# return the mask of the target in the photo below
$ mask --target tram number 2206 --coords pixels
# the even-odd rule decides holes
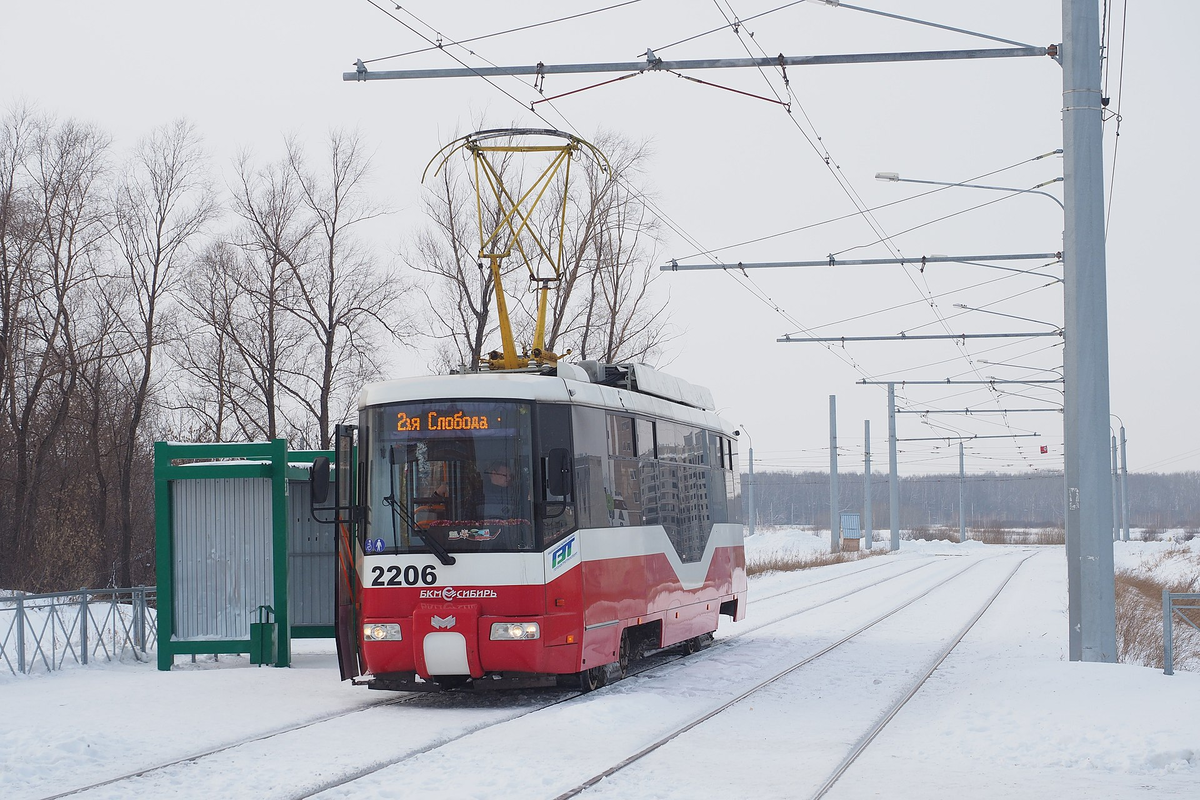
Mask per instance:
[[[371,586],[414,586],[420,584],[428,586],[436,584],[437,577],[434,565],[426,565],[420,569],[415,565],[410,565],[403,567],[395,564],[387,567],[379,566],[372,566],[371,571],[372,575]]]

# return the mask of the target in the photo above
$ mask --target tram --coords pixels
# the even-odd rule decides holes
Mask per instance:
[[[740,621],[746,610],[746,580],[735,430],[715,413],[710,392],[643,365],[561,362],[515,371],[475,372],[381,382],[367,386],[360,395],[358,425],[337,427],[333,469],[320,458],[313,468],[314,513],[338,525],[337,643],[342,676],[378,689],[427,690],[571,685],[587,691],[624,676],[630,661],[654,649],[678,646],[692,652],[711,639],[721,615]]]

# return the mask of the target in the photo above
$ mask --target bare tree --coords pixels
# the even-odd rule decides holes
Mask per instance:
[[[186,378],[170,400],[170,409],[176,416],[173,426],[176,438],[204,441],[223,442],[232,432],[236,401],[233,396],[239,364],[232,335],[232,314],[238,293],[232,277],[239,254],[233,246],[223,241],[209,245],[190,267],[178,297],[187,318],[183,325],[187,330],[172,343],[172,360]]]
[[[312,369],[297,375],[290,389],[296,400],[307,408],[316,422],[319,445],[323,450],[331,446],[333,422],[348,419],[361,384],[380,375],[381,363],[378,357],[379,334],[387,334],[394,342],[403,342],[416,328],[399,314],[400,303],[410,287],[397,277],[384,274],[373,252],[355,235],[359,225],[385,213],[365,197],[371,162],[359,134],[336,130],[329,135],[323,168],[310,169],[303,150],[294,138],[287,142],[287,162],[301,188],[304,205],[314,222],[309,259],[288,261],[298,292],[293,314],[309,327],[314,343]]]
[[[657,300],[651,287],[658,275],[654,269],[660,225],[646,203],[646,190],[638,186],[652,152],[648,144],[605,133],[597,137],[597,144],[610,160],[606,170],[594,162],[584,162],[582,177],[567,200],[572,222],[567,228],[568,239],[561,280],[555,294],[548,346],[552,349],[569,347],[580,358],[609,362],[654,361],[671,335],[665,300]]]
[[[498,328],[496,322],[491,319],[495,288],[491,271],[479,262],[477,222],[473,194],[465,187],[453,164],[447,164],[438,174],[431,190],[425,197],[425,210],[432,224],[417,235],[414,254],[407,259],[410,268],[433,278],[420,287],[425,299],[433,337],[439,341],[436,362],[430,366],[439,371],[463,365],[477,365]],[[496,220],[496,209],[489,208],[489,219]]]
[[[71,539],[59,552],[70,552],[75,560],[90,559],[94,565],[94,579],[102,585],[116,585],[120,564],[117,552],[120,539],[119,514],[113,512],[113,483],[120,485],[120,458],[126,433],[123,415],[127,406],[128,381],[124,380],[127,352],[121,352],[120,346],[129,347],[127,337],[120,335],[119,305],[105,291],[119,290],[116,281],[105,281],[91,286],[92,334],[81,346],[79,360],[81,367],[68,436],[82,446],[77,458],[83,469],[71,470],[66,453],[60,453],[62,477],[70,476],[70,484],[63,483],[58,494],[61,499],[78,492],[84,512],[78,516],[89,519],[90,525],[81,525],[78,519],[70,521]],[[57,504],[61,508],[65,503],[60,499]]]
[[[189,333],[174,344],[174,361],[188,378],[171,402],[177,415],[175,427],[184,438],[208,441],[259,440],[289,436],[301,427],[292,422],[282,385],[292,366],[298,368],[302,358],[306,331],[289,312],[293,290],[290,273],[281,260],[264,255],[255,245],[238,247],[226,242],[216,242],[207,247],[192,267],[180,298],[188,314]]]
[[[189,245],[213,216],[215,208],[204,155],[198,135],[191,124],[180,119],[151,133],[139,143],[116,190],[114,239],[118,249],[128,290],[121,303],[122,332],[131,344],[124,377],[129,388],[119,474],[118,498],[120,525],[118,557],[121,585],[129,585],[132,535],[132,476],[157,365],[156,354],[170,323],[171,299],[190,253]]]
[[[2,560],[7,574],[28,566],[35,550],[38,503],[63,430],[67,423],[81,368],[78,346],[82,290],[93,277],[93,260],[107,231],[107,210],[101,201],[108,138],[95,128],[73,122],[59,123],[18,110],[7,118],[0,144],[3,183],[2,233],[3,285],[0,294],[4,307],[0,314],[3,354],[0,358],[6,463],[11,465],[3,480],[8,484],[8,510],[0,524],[7,557]]]
[[[621,188],[613,187],[600,220],[589,241],[594,266],[589,277],[589,288],[577,318],[582,321],[574,339],[579,357],[608,363],[650,361],[656,358],[669,338],[667,317],[665,313],[666,301],[658,302],[651,296],[651,284],[657,277],[654,267],[657,224],[643,204],[631,200]]]
[[[303,427],[304,422],[286,408],[292,399],[286,388],[290,377],[302,371],[307,344],[304,326],[291,314],[299,296],[291,264],[306,262],[311,256],[311,240],[315,232],[314,220],[305,212],[301,187],[287,160],[259,166],[245,153],[238,158],[234,207],[243,224],[232,236],[242,256],[229,256],[217,267],[225,270],[237,291],[228,311],[227,334],[242,368],[231,373],[235,415],[241,432],[248,437],[274,439]]]
[[[609,155],[611,170],[585,158],[572,171],[577,178],[567,187],[565,241],[560,242],[557,235],[563,209],[563,187],[557,187],[541,205],[537,215],[540,237],[552,254],[563,248],[558,281],[551,292],[546,331],[546,348],[561,353],[569,348],[579,357],[611,361],[654,360],[670,337],[665,301],[656,300],[651,286],[656,277],[653,267],[659,227],[635,183],[650,155],[647,144],[635,144],[611,134],[598,139],[599,148]],[[474,194],[451,162],[446,162],[424,202],[431,225],[418,235],[409,265],[432,278],[425,289],[436,338],[447,344],[436,367],[478,364],[496,328],[490,318],[495,296],[490,271],[478,265],[478,227]],[[516,336],[530,340],[537,305],[530,295],[513,291],[527,266],[514,258],[504,277]],[[531,256],[530,270],[542,276],[552,272],[540,248],[525,246],[523,252]],[[499,170],[506,182],[520,183],[519,165],[506,159]],[[484,214],[494,225],[500,218],[499,209],[485,199]]]
[[[357,238],[357,226],[384,213],[365,196],[371,163],[359,135],[334,130],[329,137],[323,166],[312,169],[296,139],[288,139],[283,162],[256,170],[245,157],[239,164],[240,179],[235,205],[247,228],[238,246],[257,256],[245,276],[246,286],[256,280],[258,302],[267,309],[282,309],[305,329],[301,360],[259,364],[273,375],[274,385],[262,387],[270,409],[291,404],[302,411],[304,420],[296,420],[302,434],[324,449],[330,446],[333,423],[349,418],[360,385],[380,373],[379,353],[383,336],[401,343],[414,327],[399,314],[400,302],[409,288],[403,281],[384,273],[373,252]],[[274,359],[285,345],[296,345],[290,330],[282,343],[277,336],[281,329],[264,330],[264,353]],[[235,321],[237,329],[250,320]]]

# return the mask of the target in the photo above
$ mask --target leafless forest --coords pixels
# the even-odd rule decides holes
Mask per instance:
[[[1064,508],[1064,480],[1061,473],[1032,474],[996,474],[968,475],[962,485],[967,526],[979,528],[1062,528]],[[1131,527],[1155,530],[1200,528],[1200,472],[1166,474],[1129,474],[1127,493]],[[812,526],[829,528],[829,476],[827,472],[768,472],[755,474],[756,518],[760,524]],[[904,530],[958,525],[960,480],[958,474],[900,477],[900,524]],[[839,504],[842,512],[863,512],[863,473],[839,473]],[[875,530],[889,527],[887,474],[872,472],[872,516]],[[748,501],[743,474],[743,507]]]
[[[21,105],[0,113],[0,511],[0,587],[30,591],[154,582],[153,441],[258,441],[283,437],[297,448],[326,448],[334,424],[350,419],[359,387],[368,380],[395,373],[388,356],[420,343],[430,370],[472,365],[496,343],[492,277],[476,263],[475,198],[460,163],[450,164],[425,187],[426,223],[399,231],[372,180],[371,145],[355,132],[335,130],[314,146],[282,135],[273,158],[245,152],[220,165],[206,152],[201,131],[182,119],[155,129],[131,146],[119,147],[102,128]],[[584,358],[654,361],[672,335],[663,297],[652,291],[659,227],[642,201],[646,145],[605,136],[612,171],[590,167],[555,199],[566,205],[570,231],[549,321],[548,347]],[[516,262],[506,272],[517,336],[528,340],[533,310],[521,288],[525,274],[546,264]],[[520,164],[506,165],[505,180],[518,188],[523,178]]]

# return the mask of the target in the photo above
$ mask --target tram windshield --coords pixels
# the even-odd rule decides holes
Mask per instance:
[[[528,551],[534,549],[531,414],[531,404],[506,401],[422,401],[381,406],[368,411],[365,552],[406,553],[419,552]]]

